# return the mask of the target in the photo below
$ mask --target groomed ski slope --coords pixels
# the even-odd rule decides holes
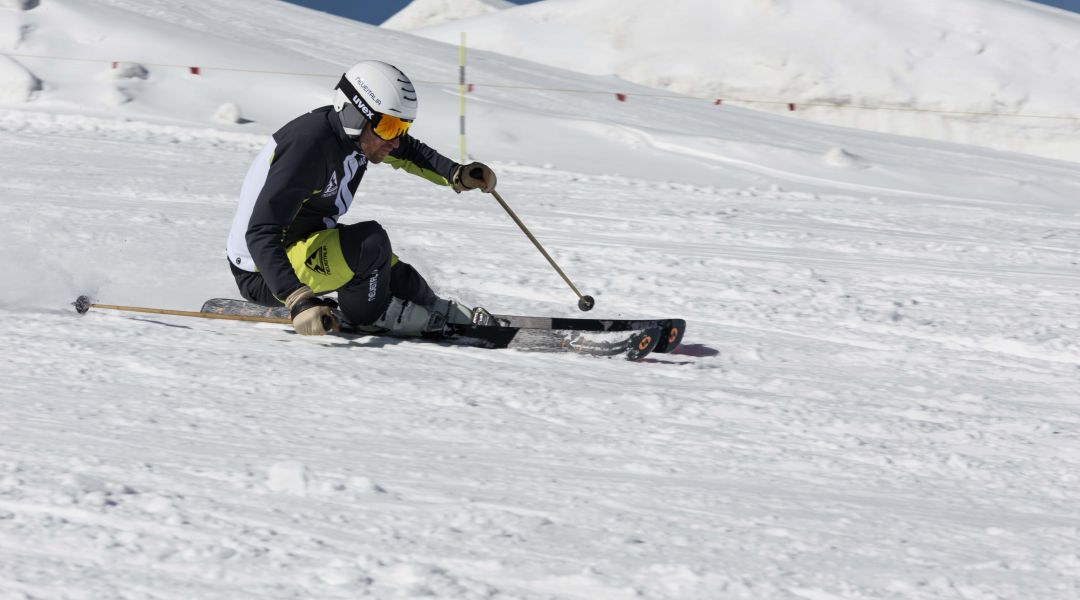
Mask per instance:
[[[299,338],[280,327],[94,312],[79,318],[68,304],[83,292],[102,302],[195,310],[208,297],[235,295],[222,250],[241,177],[273,124],[268,117],[244,127],[209,124],[198,107],[156,115],[138,98],[110,114],[49,104],[50,97],[0,110],[0,276],[0,574],[0,598],[739,598],[1070,599],[1080,594],[1080,340],[1079,169],[1073,164],[811,125],[743,111],[680,114],[662,131],[650,125],[660,102],[601,113],[598,98],[570,97],[560,106],[577,117],[556,117],[539,100],[505,93],[476,104],[473,152],[497,168],[500,192],[597,306],[590,316],[681,316],[690,322],[684,352],[642,363],[369,339],[353,341]],[[398,254],[418,267],[442,293],[504,312],[575,316],[574,297],[491,197],[454,193],[380,166],[371,170],[346,221],[377,219],[388,229]],[[453,120],[453,97],[422,88],[420,136],[453,153],[453,139],[434,124]],[[477,52],[488,71],[509,81],[543,77],[570,88],[589,78]],[[235,41],[274,20],[270,11],[237,12]],[[140,3],[166,30],[182,22],[170,3]],[[185,82],[150,77],[146,94],[176,98]],[[388,43],[390,34],[356,24],[355,36]],[[306,30],[330,17],[295,10]],[[413,53],[437,43],[397,41]],[[278,45],[282,61],[303,59]],[[277,98],[296,90],[277,82]]]

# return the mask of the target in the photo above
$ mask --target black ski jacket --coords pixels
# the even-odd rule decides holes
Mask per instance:
[[[230,263],[243,270],[260,272],[275,296],[282,300],[302,285],[289,262],[286,252],[288,246],[318,231],[335,227],[339,218],[348,210],[369,163],[357,144],[345,135],[344,129],[332,107],[327,106],[298,117],[278,130],[250,167],[242,187],[240,203],[231,228],[227,248]],[[441,185],[447,186],[458,164],[407,134],[384,162],[397,169],[402,169]]]

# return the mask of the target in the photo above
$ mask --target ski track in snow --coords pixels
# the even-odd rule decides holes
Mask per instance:
[[[195,309],[209,296],[236,296],[222,251],[238,185],[260,138],[180,129],[65,127],[46,121],[0,128],[6,280],[19,283],[0,292],[0,339],[7,341],[0,395],[0,598],[925,598],[1072,598],[1080,594],[1080,446],[1078,321],[1080,216],[1073,212],[959,196],[943,202],[898,188],[887,193],[795,178],[766,188],[698,186],[498,164],[501,192],[574,280],[597,299],[596,316],[682,316],[689,322],[686,351],[643,363],[373,339],[299,339],[279,327],[94,311],[79,318],[66,304],[86,291],[102,302]],[[373,218],[386,225],[398,253],[426,274],[440,292],[502,312],[574,315],[572,295],[494,201],[477,193],[458,196],[382,166],[371,170],[346,221]],[[73,159],[57,176],[56,147]]]

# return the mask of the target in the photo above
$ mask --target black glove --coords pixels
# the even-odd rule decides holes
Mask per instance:
[[[316,297],[309,286],[303,286],[292,293],[285,302],[290,311],[291,320],[296,332],[302,335],[323,335],[329,331],[336,330],[338,325],[331,311],[334,304],[331,300]]]
[[[451,181],[453,189],[458,193],[471,189],[479,189],[485,193],[489,193],[495,188],[497,180],[496,176],[492,170],[485,164],[478,162],[473,162],[468,164],[459,166],[453,174]]]

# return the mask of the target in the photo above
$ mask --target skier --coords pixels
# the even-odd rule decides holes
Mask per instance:
[[[242,297],[263,306],[288,306],[294,330],[303,335],[320,335],[337,328],[332,301],[319,296],[336,290],[341,312],[351,325],[408,335],[439,333],[446,322],[470,322],[471,310],[437,296],[415,268],[397,258],[385,230],[374,220],[343,226],[336,221],[348,210],[368,165],[384,163],[459,192],[476,188],[488,193],[496,186],[496,176],[489,167],[477,161],[463,166],[447,158],[407,133],[417,114],[417,94],[408,76],[386,62],[365,60],[348,69],[335,88],[333,103],[298,117],[278,130],[252,163],[246,175],[227,242],[228,261]]]

